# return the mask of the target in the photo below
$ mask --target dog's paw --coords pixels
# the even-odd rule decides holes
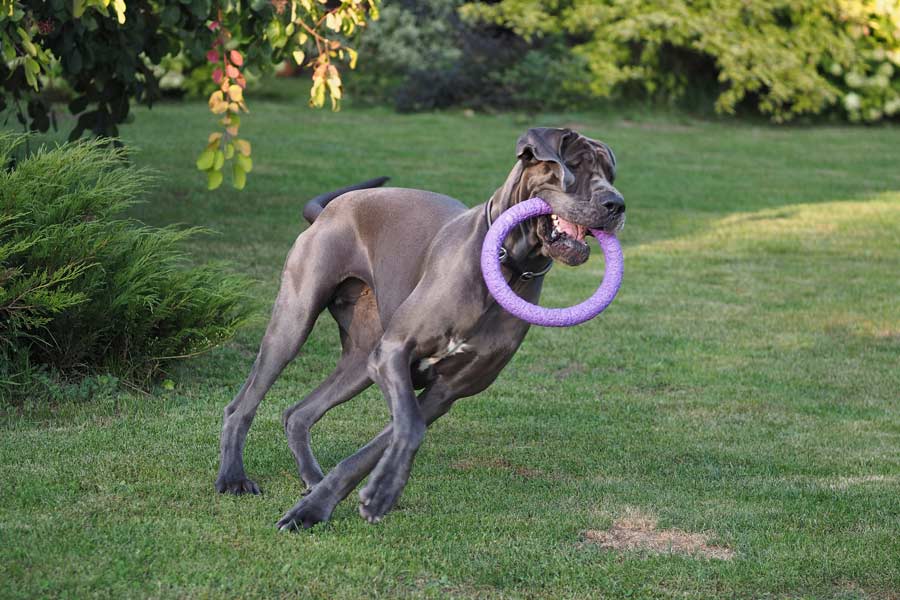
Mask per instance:
[[[370,523],[377,523],[392,509],[397,502],[405,486],[405,478],[388,475],[382,476],[373,476],[369,482],[359,493],[360,502],[359,511],[360,515]]]
[[[325,522],[330,518],[331,510],[317,502],[312,496],[307,495],[303,498],[277,522],[276,527],[283,531],[288,531],[301,529],[308,529],[319,523]]]
[[[221,478],[217,479],[215,483],[216,490],[220,493],[227,493],[235,495],[251,494],[256,495],[262,494],[257,484],[248,478],[244,478],[235,480],[225,480]]]

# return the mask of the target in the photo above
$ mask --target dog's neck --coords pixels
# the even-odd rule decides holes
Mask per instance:
[[[536,231],[536,222],[532,220],[526,220],[515,227],[511,230],[504,243],[512,262],[524,271],[538,272],[549,266],[550,259],[541,252],[542,245]],[[514,205],[534,197],[534,193],[528,188],[527,181],[523,178],[524,168],[522,162],[518,160],[503,186],[492,195],[487,213],[489,219],[492,223],[505,211]]]

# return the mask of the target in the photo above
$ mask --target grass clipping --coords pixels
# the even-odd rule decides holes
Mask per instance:
[[[653,554],[677,554],[695,557],[722,560],[731,560],[734,556],[734,551],[728,548],[709,544],[707,535],[687,532],[676,529],[657,529],[657,522],[654,517],[638,512],[631,512],[627,515],[619,519],[607,530],[587,530],[584,535],[585,541],[605,549],[622,552],[631,551],[641,551]]]

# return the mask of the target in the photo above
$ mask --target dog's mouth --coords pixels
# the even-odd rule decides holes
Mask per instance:
[[[544,252],[547,256],[570,266],[580,265],[587,261],[590,255],[590,248],[585,240],[585,235],[589,232],[587,227],[567,220],[555,214],[540,217],[537,230],[538,236],[541,240]]]

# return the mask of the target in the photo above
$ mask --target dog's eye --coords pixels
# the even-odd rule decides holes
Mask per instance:
[[[578,160],[580,161],[575,161],[567,163],[568,167],[571,169],[578,169],[582,163],[582,161]]]

